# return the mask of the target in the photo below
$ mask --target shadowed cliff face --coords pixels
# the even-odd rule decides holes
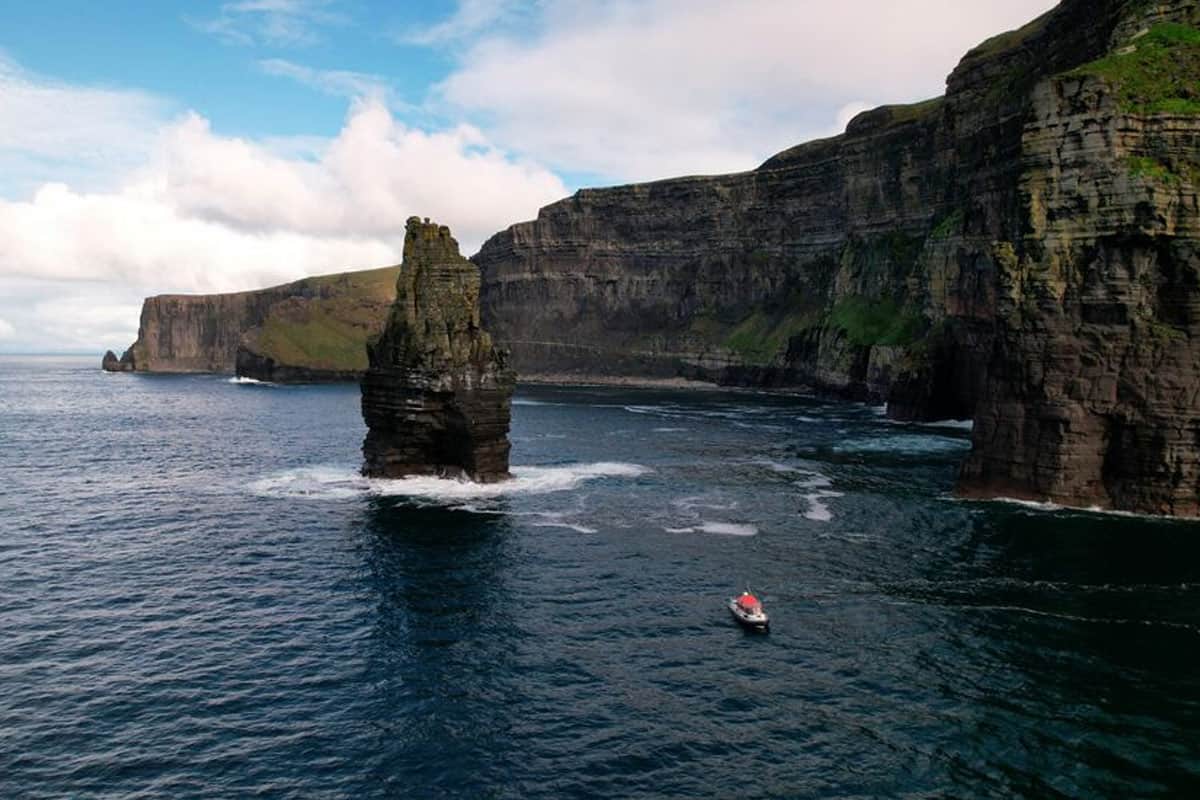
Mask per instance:
[[[1165,23],[1200,24],[1194,0],[1069,0],[1026,27],[990,40],[966,55],[947,83],[947,97],[914,106],[880,108],[855,118],[844,136],[791,148],[752,172],[583,191],[492,237],[475,258],[484,270],[483,317],[523,373],[697,377],[732,384],[804,386],[862,399],[887,400],[892,417],[915,419],[976,416],[975,448],[963,474],[962,491],[976,497],[1003,494],[1161,513],[1198,514],[1196,454],[1200,441],[1199,365],[1190,344],[1197,282],[1197,109],[1184,97],[1136,98],[1137,91],[1195,92],[1199,71],[1176,51],[1158,76],[1149,47]],[[1140,63],[1112,62],[1131,50]]]
[[[277,382],[315,382],[357,379],[367,367],[364,343],[381,329],[392,304],[398,267],[315,277],[257,291],[212,295],[166,295],[148,298],[143,303],[138,339],[119,360],[105,361],[104,368],[111,371],[228,373]]]
[[[396,299],[382,334],[368,346],[370,367],[362,381],[362,410],[369,430],[363,445],[365,475],[392,478],[414,475],[465,477],[485,483],[508,478],[510,403],[516,377],[480,323],[479,299],[480,277],[477,267],[462,256],[448,228],[414,218],[408,219],[403,263],[397,285]]]
[[[999,281],[997,340],[990,364],[987,389],[976,416],[975,448],[964,468],[961,491],[968,496],[1008,495],[1021,498],[1191,516],[1200,516],[1200,260],[1200,116],[1199,73],[1191,72],[1195,110],[1179,102],[1129,96],[1123,75],[1140,60],[1164,57],[1173,72],[1187,70],[1187,59],[1200,59],[1200,32],[1158,27],[1109,59],[1039,84],[1033,94],[1033,114],[1023,129],[1021,195],[1025,230],[1013,243],[998,243],[1006,262]]]

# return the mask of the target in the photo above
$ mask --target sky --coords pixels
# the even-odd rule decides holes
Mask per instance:
[[[853,114],[880,104],[919,101],[943,93],[945,77],[965,52],[989,36],[1018,27],[1053,6],[1054,0],[861,0],[841,4],[818,0],[234,0],[208,2],[41,0],[0,4],[0,352],[118,352],[134,341],[142,297],[162,293],[234,291],[264,287],[310,275],[399,263],[406,217],[427,216],[451,227],[468,256],[488,237],[582,187],[751,169],[787,146],[841,132]]]

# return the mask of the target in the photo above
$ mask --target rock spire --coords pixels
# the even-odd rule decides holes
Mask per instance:
[[[368,344],[369,368],[362,382],[362,411],[368,430],[363,446],[365,476],[394,478],[411,475],[431,475],[494,482],[508,478],[510,406],[515,379],[504,352],[497,349],[480,322],[480,274],[476,266],[462,256],[449,228],[413,216],[407,222],[403,262],[397,285],[397,296],[382,334]]]

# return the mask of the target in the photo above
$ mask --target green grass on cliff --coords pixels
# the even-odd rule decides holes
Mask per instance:
[[[890,105],[886,106],[890,114],[890,124],[899,124],[923,120],[935,115],[941,111],[945,101],[944,97],[938,97],[915,103],[898,105]]]
[[[395,295],[398,267],[310,278],[296,283],[297,299],[272,311],[254,337],[254,349],[280,364],[318,369],[343,370],[364,370],[367,366],[365,346],[367,339],[379,333],[377,319],[382,320]]]
[[[971,51],[971,55],[989,57],[1014,50],[1022,46],[1045,28],[1051,18],[1052,14],[1048,12],[1018,29],[996,35],[986,40]]]
[[[961,232],[963,228],[965,220],[965,212],[961,209],[955,209],[945,216],[938,222],[930,233],[929,238],[935,241],[941,241]]]
[[[1167,23],[1155,26],[1125,49],[1074,70],[1071,74],[1099,77],[1111,85],[1115,90],[1121,109],[1127,113],[1149,114],[1160,113],[1183,114],[1200,114],[1200,30],[1184,25]]]
[[[1168,184],[1174,184],[1180,181],[1180,176],[1167,165],[1151,157],[1131,156],[1128,160],[1130,174],[1136,178],[1150,178]]]
[[[741,322],[729,333],[724,342],[725,346],[750,363],[768,364],[779,354],[785,350],[791,337],[808,328],[814,327],[819,321],[818,315],[804,311],[792,311],[774,314],[758,311]]]
[[[831,324],[844,330],[852,343],[862,346],[884,345],[889,346],[899,346],[912,344],[921,334],[922,320],[920,316],[902,308],[890,300],[870,299],[862,297],[849,297],[841,300],[836,304],[830,316]]]
[[[365,329],[323,311],[312,311],[303,319],[269,318],[262,327],[258,340],[260,351],[274,359],[277,363],[314,368],[349,370],[364,370],[367,366],[365,343],[368,334]]]

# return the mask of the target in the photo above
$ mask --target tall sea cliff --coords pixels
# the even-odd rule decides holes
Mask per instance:
[[[1069,0],[1025,27],[987,41],[967,54],[948,79],[945,97],[914,105],[879,108],[856,117],[843,136],[790,148],[751,172],[582,191],[491,238],[475,258],[484,271],[484,320],[521,372],[589,377],[682,375],[735,384],[809,386],[854,398],[886,400],[894,418],[975,417],[974,448],[962,475],[961,492],[1174,514],[1200,514],[1200,355],[1191,343],[1200,325],[1197,185],[1200,181],[1200,12],[1195,1]]]
[[[144,300],[137,339],[119,360],[106,357],[103,368],[112,371],[175,373],[224,373],[277,382],[356,381],[367,368],[366,341],[382,330],[395,295],[399,266],[378,269],[319,276],[256,291],[209,295],[160,295]]]

